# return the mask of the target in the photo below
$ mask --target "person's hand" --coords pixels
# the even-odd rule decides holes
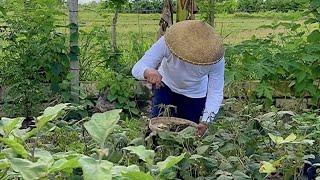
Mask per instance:
[[[198,137],[203,137],[205,133],[206,133],[208,129],[208,125],[203,123],[200,123],[197,128],[197,133]]]
[[[155,69],[151,68],[148,69],[146,69],[144,73],[144,76],[148,83],[149,83],[156,86],[156,88],[160,88],[162,85],[162,81],[161,83],[162,77],[159,72]]]

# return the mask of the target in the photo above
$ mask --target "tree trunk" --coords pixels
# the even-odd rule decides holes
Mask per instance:
[[[70,72],[72,76],[71,85],[71,91],[72,99],[75,103],[79,102],[80,88],[80,84],[79,69],[80,71],[79,64],[79,58],[78,60],[79,52],[78,39],[79,35],[78,26],[78,0],[68,0],[69,11],[70,27],[70,51],[69,55],[70,59]]]
[[[177,0],[177,17],[176,21],[178,22],[186,20],[194,20],[195,18],[194,12],[195,14],[198,10],[197,7],[195,3],[195,0]]]
[[[112,23],[111,30],[112,45],[112,49],[113,53],[117,53],[117,35],[116,28],[118,20],[119,14],[119,10],[116,8]]]
[[[188,11],[186,7],[185,8],[185,4],[186,0],[177,0],[177,8],[176,15],[177,13],[176,22],[178,22],[183,21],[187,19],[188,15]]]
[[[214,27],[215,19],[215,14],[214,10],[215,6],[215,0],[209,0],[209,6],[208,19],[208,23],[213,27]]]

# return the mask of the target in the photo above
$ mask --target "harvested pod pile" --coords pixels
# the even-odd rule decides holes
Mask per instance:
[[[156,117],[158,118],[154,118],[150,119],[149,123],[149,127],[153,132],[157,132],[166,130],[172,132],[179,132],[190,126],[196,128],[197,126],[197,124],[191,121],[185,119],[173,117]]]

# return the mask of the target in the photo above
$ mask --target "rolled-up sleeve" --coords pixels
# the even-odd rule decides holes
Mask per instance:
[[[135,78],[139,80],[143,80],[145,79],[144,74],[145,70],[149,68],[153,68],[156,69],[166,55],[168,50],[165,43],[164,37],[162,37],[147,51],[146,52],[142,58],[136,63],[132,69],[132,74]]]
[[[213,120],[215,116],[218,112],[222,103],[223,99],[224,79],[224,70],[225,62],[224,57],[223,59],[218,62],[219,63],[214,64],[209,74],[208,87],[207,95],[204,113],[203,114],[202,121],[207,122],[209,122]]]

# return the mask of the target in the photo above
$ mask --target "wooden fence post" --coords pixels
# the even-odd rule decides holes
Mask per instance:
[[[69,26],[70,30],[70,51],[69,55],[70,59],[70,72],[72,76],[71,85],[71,93],[73,102],[77,103],[79,102],[80,88],[80,78],[79,72],[80,70],[79,65],[79,61],[78,57],[79,55],[79,51],[78,40],[79,36],[78,15],[78,0],[68,0],[69,14],[69,18],[70,22]]]

